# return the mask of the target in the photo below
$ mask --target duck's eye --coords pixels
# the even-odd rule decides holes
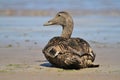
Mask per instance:
[[[58,18],[59,17],[62,15],[58,14]]]

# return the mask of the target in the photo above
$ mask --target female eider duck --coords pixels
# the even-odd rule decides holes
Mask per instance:
[[[62,29],[62,33],[61,36],[57,37],[53,37],[48,43],[43,50],[43,52],[47,60],[53,65],[57,67],[68,69],[77,69],[91,67],[98,67],[99,65],[92,64],[95,59],[95,54],[91,48],[89,44],[89,43],[84,40],[80,38],[71,38],[71,36],[73,29],[73,22],[72,18],[69,14],[69,13],[63,11],[58,13],[57,14],[52,20],[51,20],[44,24],[44,26],[55,25],[61,25],[63,30]]]

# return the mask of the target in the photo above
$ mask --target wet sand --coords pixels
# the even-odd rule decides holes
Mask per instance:
[[[55,12],[56,14],[59,10],[52,9],[51,11],[51,9],[41,10],[22,10],[8,9],[0,9],[0,16],[53,16]],[[110,16],[116,16],[114,17],[119,16],[120,16],[120,10],[119,9],[115,9],[109,10],[110,9],[104,10],[90,10],[76,9],[63,9],[63,11],[67,11],[71,13],[72,15],[79,16],[95,15]]]
[[[77,70],[66,70],[58,68],[52,67],[51,68],[51,64],[48,63],[41,51],[42,49],[41,47],[35,48],[30,48],[14,47],[4,48],[0,48],[0,80],[49,80],[47,79],[52,80],[81,80],[79,79],[84,80],[119,80],[120,78],[120,62],[119,64],[120,58],[119,59],[120,53],[120,47],[115,45],[111,45],[107,46],[100,44],[95,43],[97,44],[93,46],[93,48],[97,55],[95,62],[96,63],[100,64],[100,67],[98,68],[89,68]]]

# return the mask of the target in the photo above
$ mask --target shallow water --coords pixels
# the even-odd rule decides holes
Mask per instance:
[[[84,10],[96,11],[100,11],[104,10],[111,11],[111,13],[110,15],[104,14],[92,14],[80,16],[81,15],[73,15],[74,22],[75,24],[74,31],[72,35],[72,37],[80,37],[90,42],[106,43],[111,44],[116,44],[120,43],[120,18],[119,14],[120,6],[120,0],[9,0],[11,1],[4,0],[0,0],[0,10],[18,10],[18,14],[19,14],[19,10],[49,10],[47,11],[52,10],[58,11],[63,10],[77,10],[81,11]],[[11,17],[5,16],[1,16],[0,14],[0,47],[8,46],[9,48],[12,44],[12,46],[31,46],[31,44],[34,44],[34,46],[41,46],[46,44],[49,40],[50,39],[55,36],[59,36],[61,34],[61,30],[62,28],[58,26],[46,27],[43,26],[44,22],[45,22],[52,18],[54,16],[46,17],[30,17],[14,16],[14,15]],[[114,10],[118,11],[118,13],[114,12]]]
[[[44,27],[43,24],[47,21],[53,17],[0,17],[0,47],[6,46],[11,44],[14,46],[21,46],[24,44],[25,44],[24,46],[31,46],[31,44],[33,44],[37,46],[41,46],[46,44],[49,40],[50,39],[55,36],[59,36],[61,33],[62,28],[59,26],[52,26]],[[80,37],[90,42],[108,43],[111,44],[116,43],[120,43],[120,17],[116,17],[94,16],[75,16],[73,17],[75,26],[74,29],[72,36],[73,37]]]

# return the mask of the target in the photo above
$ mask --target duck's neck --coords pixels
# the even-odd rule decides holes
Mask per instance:
[[[68,38],[70,38],[72,34],[73,28],[73,23],[70,23],[61,27],[63,28],[62,32],[61,37]]]

